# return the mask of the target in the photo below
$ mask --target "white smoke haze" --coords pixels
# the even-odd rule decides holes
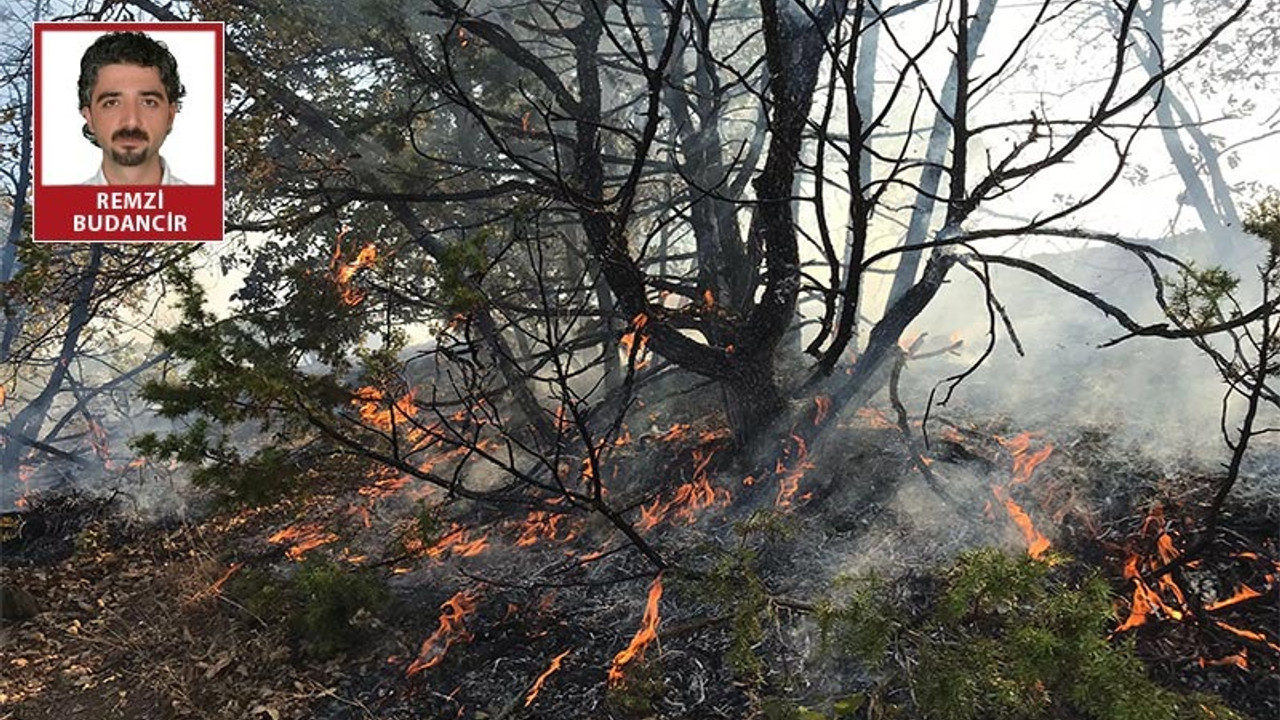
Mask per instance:
[[[1107,348],[1098,347],[1129,334],[1090,304],[1017,269],[994,267],[991,286],[1017,332],[1026,357],[1019,357],[1002,324],[995,329],[1000,338],[993,356],[956,391],[957,403],[1006,414],[1034,430],[1080,427],[1109,427],[1156,459],[1169,462],[1192,460],[1210,463],[1221,460],[1223,448],[1218,427],[1225,386],[1212,361],[1188,341],[1136,337]],[[1091,289],[1147,326],[1168,322],[1156,305],[1149,272],[1132,254],[1115,247],[1099,247],[1031,258],[1063,277]],[[913,327],[918,332],[929,332],[941,342],[955,333],[966,343],[955,369],[975,360],[986,342],[987,317],[972,310],[983,304],[984,288],[971,274],[959,274]],[[1239,242],[1256,250],[1228,263],[1241,279],[1242,305],[1257,299],[1255,263],[1261,259],[1262,242],[1243,236]],[[926,361],[913,368],[912,376],[945,376]],[[1164,265],[1164,277],[1176,277],[1176,268]],[[915,407],[921,407],[922,388],[915,390]]]

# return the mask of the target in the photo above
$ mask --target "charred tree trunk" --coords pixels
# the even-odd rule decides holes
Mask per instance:
[[[784,413],[786,402],[774,374],[772,356],[764,356],[758,361],[735,363],[726,373],[721,383],[728,422],[736,445],[741,448],[749,446],[776,422]]]

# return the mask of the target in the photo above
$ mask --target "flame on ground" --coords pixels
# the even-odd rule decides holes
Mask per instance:
[[[406,670],[406,676],[412,676],[441,662],[452,645],[459,642],[469,642],[473,636],[467,631],[464,621],[466,617],[474,612],[477,606],[477,596],[464,588],[441,605],[441,613],[437,630],[423,642],[417,657]]]
[[[561,523],[569,524],[565,515],[548,511],[535,510],[531,512],[521,527],[521,533],[515,543],[519,547],[529,547],[541,540],[566,542],[577,536],[579,530],[575,527],[561,527]]]
[[[413,555],[424,555],[436,560],[442,559],[446,554],[459,557],[472,557],[485,551],[489,547],[487,534],[473,539],[468,539],[469,529],[454,522],[446,534],[429,546],[420,537],[414,536],[406,537],[403,542],[406,552]]]
[[[659,497],[650,506],[641,508],[641,518],[637,524],[638,530],[647,531],[671,516],[687,525],[695,521],[698,511],[714,506],[728,507],[732,498],[727,489],[713,487],[708,476],[707,468],[715,452],[696,447],[691,453],[695,464],[692,481],[681,485],[676,491],[671,500],[664,504]]]
[[[659,600],[662,594],[662,577],[659,573],[649,587],[648,597],[640,629],[627,647],[615,655],[608,673],[608,684],[615,687],[625,680],[624,668],[638,659],[642,660],[647,647],[657,639],[657,628],[660,621],[659,608]]]
[[[897,429],[896,423],[892,422],[884,412],[876,408],[868,407],[861,407],[855,413],[856,417],[862,421],[869,427],[876,429]]]
[[[356,407],[362,422],[371,427],[387,432],[392,431],[395,425],[402,424],[416,414],[415,393],[412,389],[393,402],[388,401],[383,391],[370,385],[357,389],[353,394],[351,404]],[[425,433],[424,429],[409,424],[405,429],[405,439],[410,442],[415,442]]]
[[[1019,529],[1027,546],[1028,555],[1034,559],[1042,559],[1052,545],[1047,537],[1035,527],[1030,515],[1013,498],[1009,488],[1027,482],[1031,478],[1037,467],[1050,457],[1054,449],[1054,445],[1048,444],[1038,450],[1031,452],[1033,434],[1025,432],[1011,438],[996,437],[997,442],[1009,452],[1012,458],[1011,478],[1007,486],[993,485],[992,490],[996,498],[1005,508],[1010,518]]]
[[[1202,668],[1213,666],[1234,666],[1244,670],[1249,670],[1247,649],[1242,649],[1241,651],[1215,660],[1209,660],[1203,657],[1199,658],[1199,666]]]
[[[1018,503],[1013,500],[1006,488],[996,485],[991,487],[996,497],[1004,506],[1010,517],[1018,527],[1027,545],[1028,555],[1033,559],[1041,559],[1051,546],[1049,539],[1035,528],[1029,516]]]
[[[529,707],[537,697],[541,690],[545,682],[549,676],[560,669],[562,661],[570,654],[571,650],[566,650],[553,658],[548,668],[538,677],[526,696],[524,707]]]
[[[996,435],[996,440],[1009,452],[1013,459],[1013,466],[1012,471],[1014,484],[1019,484],[1029,480],[1035,469],[1053,453],[1055,447],[1051,444],[1047,444],[1042,448],[1034,452],[1030,452],[1031,441],[1035,435],[1027,431],[1012,438],[1004,438]]]
[[[796,435],[791,435],[795,443],[793,447],[794,453],[789,449],[788,455],[794,454],[794,461],[789,469],[781,457],[776,463],[775,472],[779,478],[779,488],[775,500],[775,507],[785,508],[790,506],[799,487],[799,482],[808,470],[813,468],[814,464],[807,459],[807,446],[804,440]]]
[[[207,588],[199,591],[192,595],[188,600],[189,603],[197,602],[205,598],[214,596],[220,594],[222,588],[225,584],[244,564],[240,562],[233,562],[228,568],[223,575]]]
[[[1280,652],[1280,644],[1271,641],[1269,637],[1265,634],[1260,632],[1242,629],[1221,621],[1215,621],[1216,625],[1224,630],[1243,638],[1256,642],[1265,644],[1276,652]]]
[[[1154,551],[1146,557],[1131,551],[1125,561],[1123,576],[1133,582],[1133,590],[1126,619],[1116,628],[1116,632],[1123,632],[1163,618],[1178,621],[1187,620],[1192,614],[1192,606],[1172,572],[1161,572],[1167,565],[1181,558],[1176,532],[1167,526],[1163,507],[1158,504],[1145,517],[1140,533],[1145,538],[1154,538]],[[1264,592],[1240,583],[1230,596],[1202,604],[1201,613],[1217,612],[1263,596]],[[1280,645],[1264,632],[1240,628],[1218,619],[1212,619],[1212,623],[1222,630],[1249,641],[1265,645],[1280,653]],[[1199,658],[1200,667],[1227,665],[1249,669],[1246,651],[1242,651],[1217,659]],[[1234,558],[1264,561],[1257,553],[1244,552],[1231,554]],[[1151,582],[1143,578],[1142,572],[1162,573]],[[1269,589],[1274,579],[1272,575],[1266,575]],[[1187,563],[1185,567],[1192,568],[1194,563]]]
[[[268,537],[268,542],[275,544],[293,543],[286,551],[286,556],[293,561],[301,561],[307,552],[321,546],[334,542],[339,539],[338,535],[325,529],[320,523],[305,523],[287,527]]]
[[[1205,605],[1204,609],[1210,612],[1222,609],[1251,599],[1263,597],[1263,593],[1258,591],[1251,587],[1244,585],[1239,585],[1232,596]]]
[[[814,397],[815,407],[815,413],[813,421],[814,426],[820,426],[827,418],[831,409],[832,403],[830,396],[820,394]]]

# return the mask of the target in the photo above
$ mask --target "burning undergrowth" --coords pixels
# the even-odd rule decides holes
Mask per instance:
[[[922,712],[914,703],[951,697],[933,678],[952,677],[955,647],[980,647],[990,667],[1008,668],[1029,648],[1060,656],[1104,653],[1103,669],[1134,686],[1134,651],[1164,688],[1217,693],[1243,715],[1265,717],[1275,714],[1277,576],[1274,510],[1263,504],[1232,504],[1218,541],[1183,564],[1169,567],[1196,542],[1196,503],[1210,477],[1159,475],[1097,431],[1056,439],[1000,426],[934,420],[928,447],[908,448],[889,415],[868,409],[832,428],[834,440],[810,448],[797,436],[785,442],[771,473],[747,474],[729,462],[727,438],[712,419],[656,417],[614,446],[606,490],[635,528],[670,564],[660,573],[606,517],[565,499],[518,513],[494,513],[484,505],[393,473],[373,472],[354,485],[316,486],[308,499],[220,515],[220,573],[211,573],[205,598],[226,598],[221,611],[248,623],[277,624],[253,603],[243,580],[257,573],[254,588],[274,587],[302,613],[312,612],[314,578],[349,572],[382,579],[390,600],[375,610],[352,603],[330,620],[359,630],[339,657],[358,658],[362,671],[331,676],[332,695],[272,706],[284,717],[557,717],[879,717]],[[986,671],[974,694],[1013,689],[1026,716],[1105,717],[1101,706],[1055,703],[1081,689],[1040,663],[1003,674]],[[1021,589],[1000,604],[955,610],[957,587],[978,582]],[[324,647],[295,631],[291,644],[295,661],[324,658]],[[433,461],[437,472],[450,473],[475,460],[441,447]],[[1220,712],[1214,699],[1183,700],[1160,694],[1195,718],[1201,706]],[[1047,617],[1061,620],[1067,641],[1035,636]],[[852,616],[886,618],[880,627],[839,626]],[[1006,553],[961,561],[973,548],[994,546]],[[955,707],[987,707],[993,717],[1004,707],[953,697]],[[841,650],[830,645],[835,635],[862,639]]]

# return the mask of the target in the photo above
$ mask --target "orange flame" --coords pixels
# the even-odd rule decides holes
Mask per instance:
[[[1199,658],[1199,666],[1203,668],[1211,666],[1234,666],[1244,670],[1249,670],[1247,649],[1242,649],[1241,651],[1215,660],[1209,660],[1203,657]]]
[[[661,442],[670,442],[682,438],[690,428],[689,424],[675,423],[668,430],[656,439]]]
[[[1141,575],[1144,563],[1149,570],[1155,570],[1176,559],[1180,554],[1174,543],[1173,535],[1165,529],[1163,507],[1156,505],[1144,520],[1141,531],[1144,536],[1156,533],[1156,557],[1144,561],[1137,553],[1130,553],[1126,560],[1122,575],[1133,582],[1134,588],[1128,617],[1115,631],[1122,632],[1144,624],[1158,613],[1179,622],[1185,617],[1187,604],[1182,590],[1170,574],[1160,575],[1153,587],[1145,582]]]
[[[1028,555],[1034,559],[1042,559],[1052,545],[1047,537],[1035,527],[1029,514],[1013,498],[1009,488],[1027,482],[1038,467],[1052,454],[1054,447],[1048,444],[1036,451],[1031,452],[1032,433],[1025,432],[1011,438],[996,436],[996,441],[1006,449],[1012,457],[1011,478],[1007,486],[992,485],[992,492],[1005,508],[1010,518],[1021,532],[1028,549]]]
[[[208,587],[193,594],[188,600],[189,603],[194,603],[207,597],[211,597],[220,594],[222,588],[229,579],[242,567],[243,563],[239,562],[233,562],[221,577]]]
[[[356,407],[361,419],[366,425],[389,432],[393,429],[393,425],[415,415],[416,409],[414,398],[415,393],[412,389],[393,403],[388,402],[384,392],[376,387],[364,386],[354,391],[351,404]],[[411,441],[421,436],[422,432],[419,428],[411,428],[409,435]]]
[[[1264,644],[1276,651],[1280,653],[1280,644],[1271,642],[1269,637],[1263,633],[1238,628],[1221,621],[1215,621],[1215,624],[1223,629],[1240,637]]]
[[[804,476],[807,471],[813,468],[814,464],[807,459],[807,446],[804,440],[796,435],[791,435],[794,442],[795,460],[793,465],[789,470],[783,460],[779,458],[775,467],[775,472],[779,477],[779,488],[775,500],[775,506],[782,508],[790,506],[799,487],[799,482]]]
[[[616,654],[608,674],[608,683],[612,686],[618,686],[625,678],[623,668],[637,659],[642,660],[648,646],[657,639],[657,627],[660,621],[658,602],[662,594],[662,577],[660,572],[651,584],[640,630],[636,633],[628,647]]]
[[[1232,596],[1206,605],[1204,609],[1211,612],[1237,604],[1254,598],[1263,597],[1262,593],[1248,586],[1240,585],[1236,590]]]
[[[89,417],[88,423],[89,434],[88,441],[95,454],[103,463],[105,468],[109,470],[114,469],[110,449],[108,434],[104,426],[96,418]]]
[[[890,420],[884,412],[878,409],[869,407],[862,407],[857,410],[855,414],[859,419],[866,423],[869,427],[877,429],[896,429],[897,425]]]
[[[488,534],[468,541],[468,529],[454,523],[448,532],[433,544],[428,547],[419,537],[413,536],[405,538],[403,542],[406,552],[415,555],[425,555],[433,559],[438,560],[448,554],[452,556],[465,557],[472,557],[481,553],[488,549]]]
[[[645,330],[649,317],[642,311],[632,318],[630,325],[631,329],[620,338],[620,343],[627,358],[636,357],[635,370],[641,369],[649,364],[646,348],[649,336]]]
[[[1050,547],[1051,543],[1044,535],[1035,528],[1029,516],[1023,509],[1011,496],[1006,488],[996,485],[991,487],[996,497],[1005,507],[1010,517],[1018,527],[1023,536],[1028,548],[1028,555],[1033,559],[1041,559]]]
[[[268,542],[275,544],[283,544],[289,542],[295,543],[286,550],[286,555],[290,560],[297,561],[302,560],[306,553],[316,548],[333,542],[339,539],[339,535],[328,531],[319,523],[306,523],[287,527],[268,537]]]
[[[560,538],[561,529],[560,524],[566,519],[564,515],[547,511],[536,510],[531,512],[522,527],[521,533],[516,542],[517,547],[528,547],[537,543],[540,539],[566,541],[573,539],[577,534],[577,530],[573,528],[564,529],[566,534]]]
[[[1035,469],[1049,457],[1054,450],[1054,445],[1048,444],[1034,453],[1030,452],[1031,440],[1035,436],[1027,431],[1012,438],[1007,439],[999,436],[995,439],[1013,456],[1013,466],[1012,471],[1014,484],[1019,484],[1029,480]]]
[[[674,517],[687,525],[695,521],[697,511],[717,505],[724,507],[731,503],[731,495],[727,489],[713,487],[708,476],[707,469],[715,451],[705,451],[701,448],[694,448],[691,453],[695,464],[692,481],[678,487],[671,500],[664,504],[656,498],[651,506],[641,508],[641,518],[637,525],[639,529],[646,531],[654,527],[674,511]]]
[[[710,310],[715,307],[715,302],[712,290],[709,288],[704,290],[702,297],[704,306]]]
[[[819,394],[814,399],[816,410],[813,422],[815,427],[821,425],[827,418],[831,408],[832,404],[831,398],[827,395]]]
[[[360,290],[351,286],[351,281],[358,270],[372,266],[377,258],[377,249],[373,243],[366,244],[357,254],[356,258],[349,263],[342,260],[343,250],[342,243],[350,228],[344,228],[339,232],[330,261],[330,273],[333,281],[338,288],[341,303],[351,306],[359,304],[364,299],[364,293]]]
[[[458,592],[441,605],[441,613],[437,630],[423,642],[417,657],[406,670],[406,675],[411,676],[442,662],[450,646],[458,642],[469,642],[473,637],[466,629],[464,619],[475,611],[477,604],[477,596],[465,589]]]
[[[538,677],[528,693],[525,700],[524,707],[529,707],[537,697],[544,683],[549,676],[560,669],[562,661],[570,654],[571,650],[566,650],[552,659],[549,667]]]

